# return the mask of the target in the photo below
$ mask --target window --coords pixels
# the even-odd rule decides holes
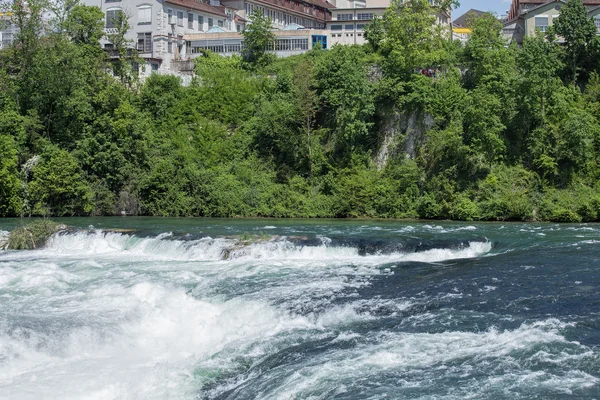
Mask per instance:
[[[337,16],[337,20],[342,21],[349,21],[353,20],[353,15],[351,14],[338,14]]]
[[[155,63],[151,63],[151,70],[154,71],[158,71],[159,67],[159,64]]]
[[[208,25],[209,29],[214,25],[213,20],[212,18],[208,18]]]
[[[354,29],[354,25],[352,24],[346,24],[344,27],[345,30],[348,30],[353,31]]]
[[[112,10],[107,10],[106,13],[106,28],[117,28],[118,24],[120,9],[114,9]]]
[[[173,51],[173,37],[171,33],[169,33],[168,36],[168,53],[172,53]]]
[[[149,33],[138,33],[137,36],[137,50],[141,53],[152,53],[152,36],[151,32],[147,32]]]
[[[173,14],[171,9],[168,9],[167,12],[168,18],[168,22],[166,23],[170,24],[174,24],[176,22],[173,19]]]
[[[361,13],[357,14],[357,19],[360,20],[371,20],[374,18],[374,14],[372,13]]]
[[[138,25],[149,24],[151,24],[152,16],[152,10],[151,6],[139,6],[138,9]]]
[[[223,27],[224,26],[224,22],[222,20],[218,20],[218,25],[219,27]]]
[[[105,0],[106,3],[115,2],[119,2],[122,0]]]
[[[5,48],[11,45],[12,43],[13,38],[13,34],[9,32],[3,32],[5,33],[0,32],[0,48]]]
[[[241,32],[241,26],[238,24],[236,24],[236,28],[237,32]]]
[[[192,13],[189,13],[187,14],[188,18],[188,29],[193,29],[194,19],[194,17]]]
[[[597,29],[597,32],[600,33],[600,16],[596,16],[594,19],[595,24]]]
[[[342,25],[331,25],[330,28],[330,30],[335,31],[342,30]]]
[[[548,27],[548,17],[535,17],[535,28],[540,30],[542,32],[546,32]]]
[[[365,25],[363,24],[357,24],[356,26],[356,30],[358,31],[362,31],[363,30]]]
[[[202,15],[198,15],[198,29],[199,31],[203,31],[204,29],[204,22],[203,17]]]
[[[183,13],[182,11],[178,11],[177,14],[177,25],[181,27],[183,27]]]

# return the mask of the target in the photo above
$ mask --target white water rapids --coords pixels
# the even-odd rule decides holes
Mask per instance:
[[[398,314],[451,294],[430,293],[410,298],[386,299],[381,297],[361,298],[358,291],[369,286],[371,277],[393,274],[396,266],[409,262],[436,263],[480,257],[492,251],[491,241],[473,241],[459,248],[434,248],[419,252],[360,255],[356,247],[331,247],[325,237],[319,246],[300,246],[284,238],[238,246],[233,239],[206,238],[195,240],[177,239],[168,234],[148,238],[113,232],[94,231],[57,235],[42,250],[0,253],[0,399],[92,399],[97,400],[213,398],[250,383],[258,373],[266,374],[245,398],[288,399],[341,397],[352,382],[373,380],[389,371],[421,371],[422,375],[407,383],[418,387],[433,382],[438,366],[451,363],[451,368],[463,368],[454,360],[506,359],[509,355],[560,342],[573,350],[563,357],[591,357],[590,353],[567,341],[561,333],[565,324],[553,318],[507,330],[487,329],[477,333],[441,329],[438,333],[405,332],[383,328],[376,334],[360,332],[359,325],[380,319],[376,311],[384,308]],[[579,386],[597,384],[596,378],[577,369],[560,377],[540,371],[525,377],[511,371],[479,382],[465,382],[474,397],[499,384],[516,388],[529,382],[558,386],[567,391]],[[255,366],[307,341],[324,341],[340,347],[293,361],[281,356],[270,372]],[[410,315],[416,325],[433,317],[429,311]]]

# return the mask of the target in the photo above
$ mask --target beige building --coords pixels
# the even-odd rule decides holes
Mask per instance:
[[[335,8],[331,8],[331,20],[327,22],[327,29],[329,33],[330,41],[330,45],[338,44],[347,45],[361,45],[365,43],[364,33],[364,29],[373,19],[382,17],[385,11],[390,5],[390,0],[335,0]],[[436,23],[445,26],[450,27],[451,15],[444,12],[436,14]],[[433,5],[433,0],[429,2]]]
[[[509,15],[509,19],[503,23],[503,35],[508,42],[514,42],[521,44],[525,37],[534,35],[536,31],[546,32],[560,14],[561,9],[564,5],[566,1],[558,0],[543,1],[539,0],[513,0]],[[584,0],[583,3],[588,11],[588,15],[594,20],[600,34],[600,0]]]
[[[331,20],[327,22],[327,30],[329,34],[330,41],[330,45],[338,44],[349,45],[357,44],[361,45],[365,43],[364,34],[364,28],[375,18],[381,18],[385,10],[390,4],[390,0],[338,0],[335,8],[331,10],[332,14]]]

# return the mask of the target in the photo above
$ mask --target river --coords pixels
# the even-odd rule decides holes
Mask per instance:
[[[491,399],[600,399],[600,225],[299,220],[232,220],[129,218],[74,218],[61,221],[79,229],[53,237],[43,249],[31,251],[0,251],[0,399]],[[20,224],[19,220],[0,220],[0,235]]]

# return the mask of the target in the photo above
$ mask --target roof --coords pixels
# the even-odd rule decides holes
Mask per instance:
[[[520,16],[520,7],[523,5],[533,5],[542,6],[548,3],[552,3],[554,1],[542,0],[512,0],[511,7],[510,5],[509,19],[514,19]],[[600,0],[583,0],[583,6],[600,6]]]
[[[462,15],[455,20],[454,19],[453,25],[459,27],[467,27],[469,22],[469,19],[472,18],[480,17],[482,15],[486,13],[486,12],[474,9],[470,9]]]
[[[201,2],[197,0],[165,0],[165,3],[176,5],[189,9],[193,10],[202,11],[206,13],[227,18],[223,7],[223,9]]]
[[[291,23],[284,27],[283,30],[289,31],[290,30],[295,30],[304,29],[304,27],[295,23]]]

